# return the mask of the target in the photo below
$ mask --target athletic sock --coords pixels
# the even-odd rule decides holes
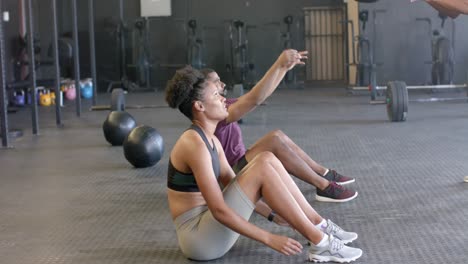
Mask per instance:
[[[327,224],[328,225],[326,220],[324,219],[322,219],[322,220],[319,224],[315,225],[319,230],[323,231],[327,228]]]
[[[324,247],[328,245],[329,241],[329,236],[327,234],[323,234],[323,237],[322,240],[315,246],[320,247]]]
[[[326,169],[324,174],[321,176],[325,176],[329,171],[329,169]]]

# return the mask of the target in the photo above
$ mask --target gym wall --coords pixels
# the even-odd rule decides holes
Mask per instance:
[[[172,17],[150,18],[150,49],[155,62],[173,65],[185,63],[186,41],[185,24],[188,19],[195,18],[200,27],[204,27],[205,59],[207,65],[218,70],[223,77],[226,61],[228,43],[223,25],[229,20],[240,19],[252,26],[249,33],[249,54],[256,67],[257,75],[263,74],[281,51],[277,35],[278,28],[274,23],[281,23],[281,31],[286,30],[282,19],[287,15],[292,14],[295,20],[292,27],[293,41],[298,49],[304,48],[303,29],[304,25],[302,8],[320,5],[341,5],[343,0],[325,0],[319,1],[299,0],[295,1],[279,0],[220,1],[216,0],[172,0]],[[430,65],[424,63],[430,60],[430,44],[427,33],[427,25],[415,21],[415,17],[430,17],[435,25],[439,24],[436,11],[423,2],[410,3],[406,0],[382,1],[372,4],[360,4],[360,9],[367,9],[371,11],[384,8],[387,12],[377,17],[376,38],[376,62],[383,64],[377,68],[379,85],[391,80],[404,80],[410,84],[420,84],[428,82]],[[104,84],[109,80],[118,80],[118,63],[116,59],[119,51],[116,43],[115,32],[119,14],[119,0],[95,0],[95,19],[98,77],[101,81],[99,87],[101,92],[106,88]],[[455,72],[455,82],[464,82],[468,66],[468,16],[461,15],[456,19],[455,50],[456,57]],[[13,40],[18,36],[17,0],[3,0],[3,7],[10,12],[10,21],[5,24],[6,63],[12,61],[15,47]],[[88,24],[87,7],[88,1],[78,0],[78,20],[80,35],[80,53],[83,75],[87,72],[86,65],[89,61],[87,31]],[[32,0],[40,5],[36,12],[42,48],[42,52],[46,54],[51,38],[51,31],[46,27],[50,17],[49,0],[44,1]],[[71,32],[71,6],[69,1],[57,1],[59,5],[59,33]],[[124,19],[127,25],[133,28],[134,20],[139,18],[140,6],[139,1],[124,1]],[[173,74],[175,67],[154,67],[152,85],[163,87],[167,79]],[[133,43],[127,42],[126,52],[130,61],[134,58]],[[12,69],[9,65],[7,72],[8,81],[12,79]],[[368,33],[373,33],[373,21],[368,22]],[[448,18],[447,25],[451,23]]]
[[[332,5],[341,4],[341,1],[326,0],[318,1],[297,1],[289,2],[285,0],[228,1],[206,0],[200,1],[172,0],[172,17],[156,17],[150,18],[149,25],[150,30],[149,39],[151,55],[157,64],[164,64],[154,68],[152,76],[152,83],[159,88],[164,87],[167,79],[171,77],[178,65],[186,64],[186,24],[189,19],[196,18],[199,28],[203,27],[203,33],[205,49],[204,57],[207,66],[217,69],[223,78],[229,54],[229,45],[225,25],[230,20],[243,20],[249,27],[249,58],[255,65],[258,75],[263,74],[279,54],[282,49],[279,40],[280,31],[285,31],[283,19],[286,15],[292,14],[295,20],[291,30],[295,37],[293,41],[299,49],[304,47],[303,39],[299,32],[303,29],[302,7],[311,5]],[[118,65],[116,59],[119,52],[113,32],[118,21],[118,0],[101,0],[95,1],[96,19],[96,41],[98,72],[99,79],[104,75],[106,79],[113,78],[117,80]],[[133,23],[139,16],[139,1],[124,1],[124,19],[129,28],[133,27]],[[132,61],[132,49],[137,49],[127,40],[127,59]],[[80,3],[83,7],[79,10],[85,9],[87,0]],[[82,27],[86,31],[86,18]],[[108,70],[114,65],[114,70]],[[278,25],[273,25],[272,21]],[[110,73],[114,73],[113,77]]]
[[[431,65],[425,63],[431,61],[431,43],[428,34],[428,27],[427,23],[417,22],[415,18],[426,17],[430,18],[434,29],[440,29],[440,20],[437,11],[424,2],[416,2],[411,4],[404,0],[399,0],[395,1],[379,1],[373,4],[360,4],[360,10],[366,9],[369,10],[369,20],[367,32],[372,33],[374,29],[371,13],[375,10],[383,9],[387,12],[377,14],[376,28],[377,36],[374,46],[376,49],[376,55],[375,62],[384,64],[377,67],[377,76],[379,84],[385,84],[389,81],[394,80],[400,80],[405,81],[409,84],[427,84],[430,79],[430,69]],[[462,14],[454,20],[447,18],[444,29],[447,37],[452,38],[451,31],[452,22],[455,21],[455,72],[454,83],[463,83],[466,81],[468,68],[468,16]]]
[[[172,17],[151,18],[150,44],[153,57],[160,63],[177,65],[185,63],[186,37],[184,27],[187,20],[192,18],[196,19],[200,27],[205,27],[203,34],[205,46],[205,61],[207,65],[216,69],[223,75],[227,61],[229,45],[226,39],[225,25],[227,21],[237,19],[245,21],[247,25],[253,26],[249,29],[249,57],[254,64],[258,75],[264,74],[281,50],[277,35],[278,26],[272,26],[272,22],[280,23],[280,31],[286,30],[282,20],[288,14],[293,15],[295,20],[292,27],[293,41],[298,49],[304,48],[304,36],[303,7],[327,5],[342,5],[342,0],[316,1],[261,0],[249,1],[185,0],[172,0]],[[387,11],[377,15],[376,39],[375,43],[376,61],[382,65],[378,67],[378,83],[383,84],[394,79],[403,80],[410,84],[423,84],[429,81],[430,65],[424,63],[430,60],[430,41],[427,35],[427,25],[415,21],[415,17],[430,17],[435,25],[439,24],[436,11],[423,2],[410,4],[405,0],[396,1],[379,1],[373,4],[359,4],[360,10],[368,9],[371,14],[374,10],[383,9]],[[468,16],[461,16],[456,19],[455,48],[456,59],[455,72],[455,82],[464,82],[466,73],[464,69],[468,69],[468,35],[465,31],[468,26]],[[99,23],[110,16],[116,17],[118,0],[96,0],[96,15],[97,31],[106,32],[99,28]],[[153,73],[155,85],[164,86],[165,82],[173,73],[174,67],[161,67]],[[139,16],[139,1],[125,1],[125,20],[133,20]],[[373,21],[369,21],[367,27],[368,36],[373,39]],[[102,62],[116,58],[110,55],[97,58]],[[107,38],[108,44],[103,45],[109,49],[113,40]],[[452,22],[448,19],[445,25],[450,26]]]

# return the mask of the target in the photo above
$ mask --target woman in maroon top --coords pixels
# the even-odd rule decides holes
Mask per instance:
[[[219,123],[215,132],[223,147],[229,162],[235,171],[239,171],[258,154],[264,151],[272,152],[282,163],[289,173],[316,187],[316,200],[324,202],[347,202],[357,197],[358,192],[342,186],[356,181],[355,179],[342,175],[319,164],[311,158],[281,130],[274,130],[265,135],[247,149],[242,139],[242,131],[237,121],[266,100],[275,90],[288,71],[298,64],[305,64],[301,61],[294,62],[293,58],[298,54],[305,60],[307,52],[301,52],[291,49],[282,52],[276,61],[270,68],[263,77],[250,91],[238,98],[228,99],[226,103],[229,114],[227,118]],[[224,94],[225,85],[220,79],[217,73],[211,69],[205,69],[201,71],[208,79],[217,84],[219,91]]]

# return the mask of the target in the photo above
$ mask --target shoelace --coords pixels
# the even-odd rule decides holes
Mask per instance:
[[[342,229],[342,228],[337,225],[330,220],[328,218],[327,222],[327,226],[325,232],[325,233],[329,234],[334,235],[343,230]]]
[[[331,170],[331,172],[333,176],[333,181],[335,181],[335,182],[340,180],[342,178],[341,175],[338,174],[335,170]]]
[[[329,237],[331,237],[329,242],[330,244],[330,249],[332,253],[340,251],[344,246],[344,243],[340,240],[332,236]]]
[[[329,191],[329,193],[336,193],[334,194],[339,195],[344,191],[344,187],[341,186],[333,182],[331,184],[330,182],[330,187],[331,187]]]

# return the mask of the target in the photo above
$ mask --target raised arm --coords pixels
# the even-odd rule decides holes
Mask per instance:
[[[426,2],[439,11],[444,14],[452,18],[456,18],[459,14],[468,14],[468,0],[426,0]]]
[[[269,96],[270,96],[277,87],[288,71],[298,64],[304,64],[303,59],[307,59],[307,51],[298,52],[297,50],[289,49],[283,51],[279,57],[262,78],[251,90],[242,96],[228,108],[229,115],[226,121],[228,123],[238,121],[246,114],[262,103]]]

